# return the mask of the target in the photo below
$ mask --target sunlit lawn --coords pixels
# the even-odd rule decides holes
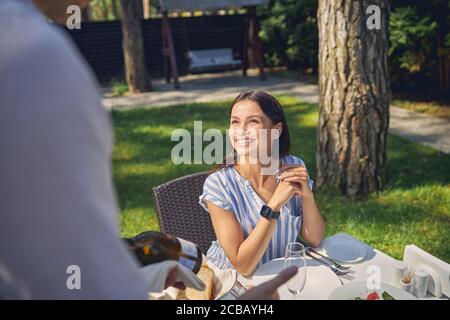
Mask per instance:
[[[317,202],[327,221],[327,235],[342,232],[349,233],[356,237],[396,258],[401,259],[405,245],[413,243],[450,263],[450,156],[427,147],[410,142],[390,134],[388,141],[388,185],[384,192],[372,195],[366,200],[358,202],[351,202],[332,191],[322,191],[316,193]],[[180,105],[165,108],[151,109],[139,109],[113,112],[116,143],[113,160],[114,176],[121,208],[122,236],[130,236],[145,230],[158,230],[158,224],[151,192],[152,187],[180,176],[199,171],[210,169],[210,165],[174,165],[171,160],[171,149],[177,142],[171,142],[171,134],[174,128],[185,128],[193,132],[193,120],[203,120],[203,130],[214,128],[225,130],[227,126],[229,102]],[[279,96],[286,112],[293,143],[291,153],[304,159],[310,171],[314,170],[315,127],[317,120],[317,109],[314,105],[300,102],[297,98],[286,96]]]
[[[396,99],[392,101],[392,105],[405,109],[438,117],[450,119],[450,106],[447,104],[435,102],[416,101],[412,100],[400,99]]]

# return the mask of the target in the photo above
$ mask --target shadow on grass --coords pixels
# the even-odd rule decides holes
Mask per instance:
[[[365,201],[351,202],[334,194],[321,192],[315,197],[327,224],[327,234],[331,235],[342,232],[349,233],[376,248],[396,258],[401,259],[405,245],[413,243],[440,258],[449,261],[450,257],[450,217],[447,213],[448,205],[442,195],[449,197],[450,193],[443,190],[442,186],[424,186],[405,190],[387,191],[379,195],[373,195]]]
[[[400,137],[393,135],[389,135],[388,139],[387,184],[387,188],[410,188],[419,185],[432,184],[436,184],[450,185],[450,155],[438,151],[429,147],[408,141]]]

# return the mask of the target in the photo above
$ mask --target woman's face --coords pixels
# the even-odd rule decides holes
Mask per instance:
[[[232,146],[239,156],[254,157],[258,157],[261,148],[267,146],[267,150],[261,150],[261,154],[267,155],[271,155],[271,141],[275,138],[273,134],[281,135],[282,124],[278,123],[274,124],[270,118],[264,113],[256,102],[249,100],[243,100],[238,102],[233,106],[230,118],[229,134]],[[271,129],[279,129],[273,132]]]

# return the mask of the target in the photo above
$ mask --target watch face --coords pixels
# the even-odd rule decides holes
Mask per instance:
[[[271,218],[276,219],[280,218],[279,217],[279,214],[273,211],[271,211]]]
[[[261,210],[261,215],[266,218],[269,219],[278,219],[280,214],[274,211],[270,208],[268,206],[264,205]]]

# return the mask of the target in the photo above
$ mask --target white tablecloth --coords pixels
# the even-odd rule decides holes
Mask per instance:
[[[400,287],[399,281],[401,276],[398,272],[401,262],[391,257],[386,254],[363,243],[347,234],[337,234],[327,239],[327,241],[333,241],[333,239],[351,238],[355,241],[359,241],[365,248],[367,253],[364,259],[357,263],[346,265],[351,267],[351,273],[340,277],[344,284],[355,281],[367,281],[368,277],[373,276],[375,272],[379,271],[381,282],[398,288]],[[327,299],[333,290],[342,285],[336,275],[326,267],[319,264],[307,256],[308,267],[306,284],[304,289],[297,298],[300,299]],[[245,286],[251,285],[255,286],[269,280],[277,275],[283,269],[283,263],[282,259],[277,259],[261,266],[256,269],[252,277],[246,277],[238,276],[238,281]],[[278,291],[280,298],[288,300],[293,298],[284,285]],[[322,247],[315,250],[323,254]],[[433,298],[429,294],[426,298]]]

